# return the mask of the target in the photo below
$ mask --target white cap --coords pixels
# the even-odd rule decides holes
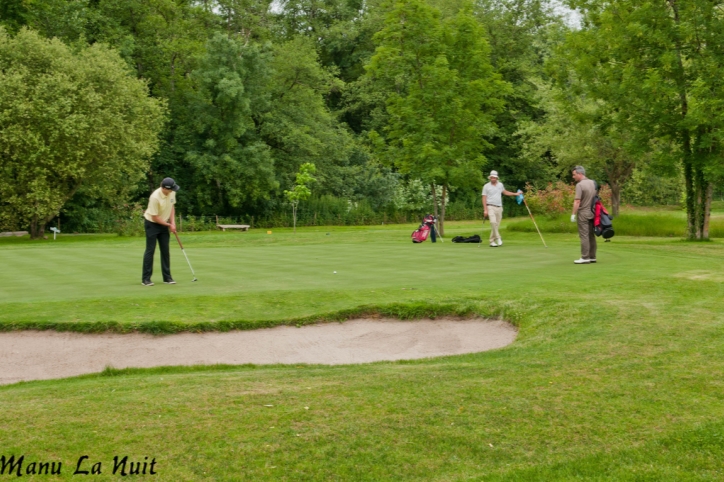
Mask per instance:
[[[488,178],[489,179],[493,177],[497,178],[495,179],[499,178],[497,171],[493,170],[492,170],[489,175]]]

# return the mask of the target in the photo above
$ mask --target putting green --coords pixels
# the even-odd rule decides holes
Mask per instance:
[[[287,320],[371,305],[409,316],[424,306],[459,306],[483,314],[502,314],[519,326],[519,336],[510,347],[489,352],[417,361],[348,366],[210,367],[107,371],[102,375],[0,387],[0,444],[5,455],[23,455],[30,461],[62,461],[65,479],[71,475],[81,454],[103,463],[104,477],[112,479],[113,457],[127,455],[133,461],[156,458],[157,480],[652,480],[720,480],[724,469],[724,356],[724,246],[721,242],[689,243],[668,239],[622,237],[601,245],[597,265],[577,266],[578,242],[574,235],[546,235],[550,249],[543,248],[536,234],[504,232],[505,245],[497,249],[448,243],[413,246],[408,240],[412,226],[304,229],[295,235],[287,231],[185,235],[184,240],[200,281],[192,284],[179,251],[174,252],[173,267],[178,286],[140,287],[139,272],[144,240],[81,236],[37,243],[20,240],[0,241],[0,320],[5,328],[49,319],[63,322],[111,320],[140,324],[169,319],[190,323],[224,320]],[[450,223],[448,235],[473,233],[476,223]]]
[[[0,243],[0,322],[59,321],[99,321],[136,322],[167,320],[184,323],[226,320],[255,320],[300,317],[365,305],[417,300],[439,301],[484,295],[502,300],[534,293],[565,297],[586,295],[620,285],[663,279],[681,279],[691,272],[716,270],[707,254],[720,253],[720,244],[693,247],[671,240],[620,238],[611,243],[600,243],[599,262],[594,266],[576,266],[572,262],[579,254],[575,235],[547,235],[549,248],[545,249],[535,235],[524,233],[505,233],[505,245],[498,248],[468,244],[443,243],[414,245],[408,239],[412,227],[395,226],[375,228],[329,228],[302,230],[296,235],[287,230],[275,230],[271,236],[264,231],[245,233],[184,233],[185,247],[200,281],[191,284],[191,274],[178,248],[172,250],[172,272],[179,284],[171,286],[161,284],[157,254],[154,287],[140,286],[140,269],[145,240],[86,236],[63,238],[57,241]],[[448,236],[472,232],[479,227],[472,223],[449,223]]]

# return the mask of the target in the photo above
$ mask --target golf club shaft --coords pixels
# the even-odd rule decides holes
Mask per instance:
[[[174,234],[181,249],[184,250],[183,246],[177,233],[175,231]]]
[[[547,246],[541,233],[535,221],[531,211],[527,204],[527,203],[524,198],[524,200],[523,201],[528,211],[532,221],[544,245],[547,249]]]
[[[483,234],[484,236],[485,222],[485,213],[483,213],[482,225],[482,229],[481,234]],[[482,245],[482,239],[481,237],[481,242],[479,243],[479,247],[483,246]]]
[[[179,237],[177,233],[174,233],[181,250],[184,255],[187,262],[194,277],[195,279],[195,273],[189,260],[187,255],[186,254],[182,244]]]
[[[184,249],[182,247],[182,251],[186,259],[191,271],[193,276],[195,277],[195,273],[187,256]]]

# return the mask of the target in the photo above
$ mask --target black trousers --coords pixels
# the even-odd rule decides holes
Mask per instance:
[[[156,243],[158,243],[160,249],[163,280],[167,281],[172,279],[170,269],[170,256],[169,247],[170,233],[168,227],[146,220],[145,220],[146,246],[143,261],[143,266],[142,281],[151,280],[153,272],[153,266]]]

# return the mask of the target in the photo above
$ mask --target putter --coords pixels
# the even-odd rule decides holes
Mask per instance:
[[[548,247],[547,246],[539,229],[529,208],[524,198],[523,201],[527,209],[535,227],[545,247],[546,248]]]
[[[189,266],[193,276],[192,282],[196,282],[197,280],[194,271],[188,258],[186,254],[183,246],[177,233],[174,233],[174,234],[183,253]]]
[[[482,222],[483,228],[483,232],[485,228],[485,213],[483,216]],[[482,239],[481,237],[481,242],[479,243],[479,247],[482,247],[483,243]],[[481,233],[482,234],[483,234],[482,230]]]

